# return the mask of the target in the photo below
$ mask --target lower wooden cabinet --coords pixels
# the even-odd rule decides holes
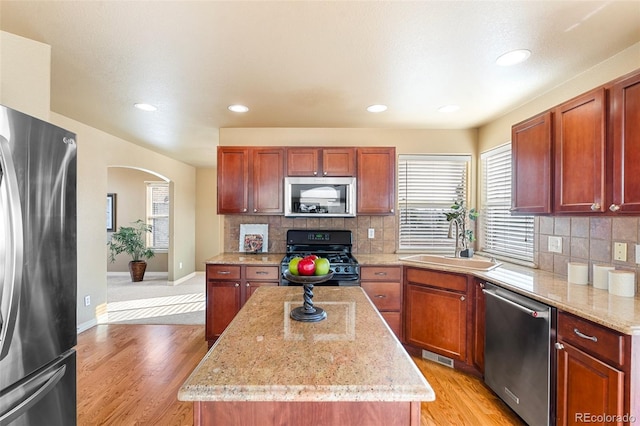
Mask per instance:
[[[589,423],[606,424],[624,424],[625,415],[630,413],[629,381],[630,369],[630,336],[624,335],[591,322],[559,311],[557,323],[557,390],[556,407],[557,425],[568,425]],[[607,421],[597,421],[596,416],[609,416]]]
[[[208,264],[206,270],[206,302],[205,333],[209,346],[215,342],[256,289],[261,286],[279,286],[279,266],[253,266],[218,264]]]
[[[467,363],[468,332],[467,328],[470,323],[470,304],[468,300],[468,294],[467,275],[434,271],[410,267],[406,267],[404,281],[404,300],[405,342],[418,347],[462,362]]]
[[[401,320],[402,284],[401,286],[402,272],[401,266],[363,266],[361,268],[361,285],[391,329],[399,339],[402,339],[401,332],[402,331]]]

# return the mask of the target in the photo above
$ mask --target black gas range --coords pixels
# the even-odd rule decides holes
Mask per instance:
[[[282,276],[288,268],[289,261],[296,256],[305,256],[313,254],[317,256],[327,258],[330,263],[330,269],[334,271],[334,275],[331,280],[315,285],[319,286],[360,286],[360,268],[357,260],[352,253],[352,232],[343,230],[287,230],[287,245],[286,253],[281,262],[281,272],[280,285],[291,286],[300,285],[287,280]]]

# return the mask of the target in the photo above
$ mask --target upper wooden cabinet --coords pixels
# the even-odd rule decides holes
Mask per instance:
[[[284,148],[227,147],[218,147],[218,214],[283,214],[283,210]]]
[[[573,99],[555,108],[554,113],[555,188],[554,211],[558,213],[604,212],[606,208],[605,204],[606,144],[606,96],[604,88],[598,88]]]
[[[612,125],[613,162],[613,173],[612,202],[608,207],[612,212],[631,213],[640,212],[640,174],[637,167],[640,163],[640,72],[615,83],[610,90],[611,108],[610,120]]]
[[[355,176],[356,172],[356,163],[355,148],[287,148],[287,176],[321,176],[334,177]]]
[[[512,162],[513,166],[512,181],[512,214],[551,213],[552,161],[552,112],[547,112],[512,126]]]
[[[383,147],[381,148],[357,148],[357,214],[376,215],[392,215],[395,213],[396,193],[396,152],[394,147]]]

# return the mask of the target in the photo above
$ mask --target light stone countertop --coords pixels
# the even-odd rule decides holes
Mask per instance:
[[[314,287],[313,304],[327,311],[327,319],[317,322],[300,322],[291,319],[289,315],[292,309],[302,305],[302,287],[259,287],[178,391],[178,399],[182,401],[432,401],[436,398],[433,390],[360,287]]]
[[[372,265],[384,265],[388,266],[399,265],[413,266],[442,271],[470,274],[555,307],[561,310],[592,321],[625,334],[640,335],[640,294],[632,298],[612,295],[608,291],[595,288],[591,285],[568,284],[566,277],[535,269],[502,262],[500,267],[488,272],[457,269],[453,267],[402,261],[401,258],[410,254],[354,254],[361,266]],[[227,253],[210,258],[207,263],[249,264],[278,265],[285,254],[279,253],[249,254]]]

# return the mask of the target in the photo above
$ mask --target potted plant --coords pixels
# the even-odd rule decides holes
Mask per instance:
[[[473,257],[473,249],[468,245],[475,240],[473,229],[468,229],[467,219],[475,221],[480,214],[473,208],[468,210],[464,204],[464,200],[460,199],[455,201],[451,207],[452,211],[445,213],[446,219],[450,224],[448,238],[456,238],[455,249],[455,257]]]
[[[114,263],[117,255],[124,252],[130,255],[132,259],[129,263],[129,271],[133,282],[138,282],[143,280],[147,264],[145,260],[154,256],[154,252],[146,246],[145,238],[147,232],[152,232],[152,226],[139,219],[129,227],[121,227],[111,235],[111,239],[108,243],[108,247],[110,252],[110,261]]]

